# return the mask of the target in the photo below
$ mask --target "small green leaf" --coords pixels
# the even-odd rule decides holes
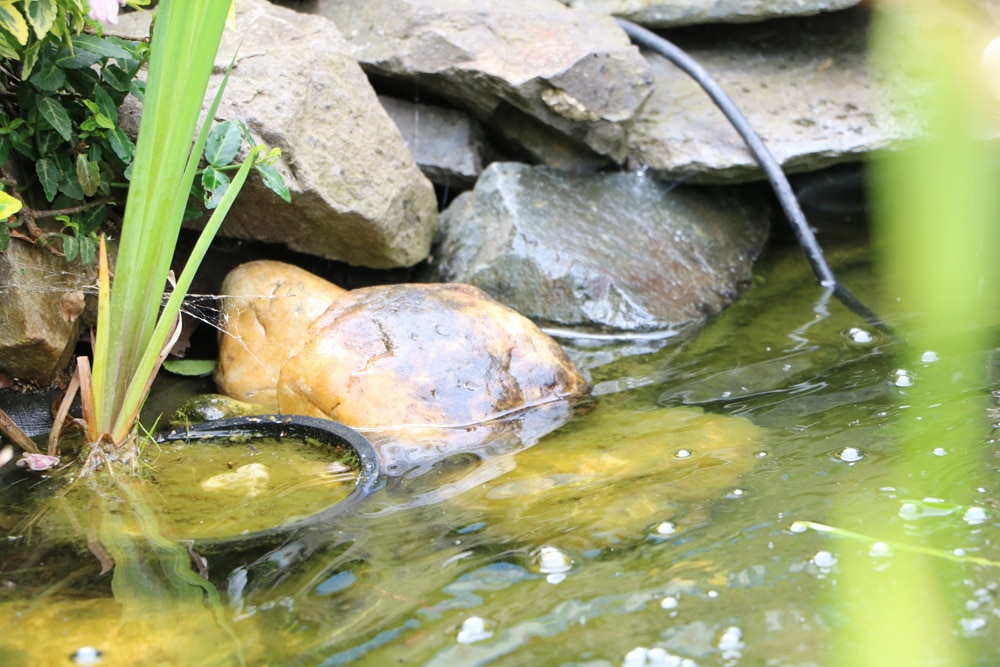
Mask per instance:
[[[86,155],[82,154],[78,154],[76,160],[76,175],[84,194],[89,197],[95,195],[100,184],[100,179],[99,166],[95,163],[88,160]]]
[[[102,58],[131,59],[134,57],[132,53],[124,48],[116,42],[109,39],[87,34],[78,34],[71,37],[72,44],[75,51],[80,50],[96,54]]]
[[[115,154],[123,162],[130,163],[133,158],[135,150],[135,145],[122,129],[116,127],[107,133],[107,140]]]
[[[61,103],[50,97],[40,97],[37,102],[37,109],[42,116],[64,140],[70,141],[72,136],[72,125],[68,113]]]
[[[50,202],[55,198],[57,191],[60,178],[59,170],[54,161],[48,158],[44,158],[37,161],[35,167],[36,173],[43,188],[46,199]]]
[[[230,179],[223,173],[212,167],[207,167],[202,174],[202,185],[205,191],[204,200],[205,207],[210,210],[216,208],[230,185]]]
[[[56,18],[58,10],[56,0],[24,0],[24,6],[28,21],[39,39],[44,38],[46,34],[50,31]]]
[[[35,137],[37,150],[39,156],[46,156],[52,153],[57,147],[63,143],[62,138],[54,131],[50,130],[38,131]]]
[[[79,246],[78,239],[74,236],[66,234],[61,234],[62,242],[63,252],[67,261],[73,261],[78,256],[79,250]]]
[[[130,89],[132,77],[118,65],[110,64],[102,69],[102,77],[105,82],[114,89],[120,92],[127,93]]]
[[[89,235],[94,232],[107,220],[108,214],[107,206],[101,205],[81,212],[79,216],[79,230],[82,235]]]
[[[237,155],[242,144],[242,136],[238,124],[232,121],[226,121],[215,126],[210,133],[205,144],[204,157],[209,164],[215,167],[223,167],[232,164]]]
[[[0,220],[5,220],[19,211],[22,207],[22,201],[4,192],[0,191]],[[4,231],[8,229],[7,225],[0,223]]]
[[[14,0],[0,0],[0,26],[14,37],[21,46],[25,46],[29,35],[28,30],[28,25],[23,16],[15,6]]]
[[[0,30],[0,57],[6,58],[12,60],[19,60],[21,55],[14,37],[5,31]]]
[[[166,370],[177,375],[202,377],[210,375],[214,372],[216,365],[216,361],[211,359],[203,360],[175,359],[169,359],[164,361],[162,367]]]
[[[39,53],[44,42],[36,41],[25,50],[23,59],[21,76],[22,80],[30,77],[38,60]]]
[[[51,60],[44,60],[40,68],[29,78],[30,83],[40,90],[48,92],[56,91],[64,85],[66,79],[64,70],[57,66],[55,62]]]
[[[95,85],[93,90],[94,96],[94,101],[97,105],[100,113],[102,114],[113,122],[117,122],[118,116],[117,106],[109,93],[101,85]]]
[[[291,195],[288,187],[279,171],[271,165],[267,164],[259,164],[254,166],[261,176],[264,185],[274,192],[286,202],[291,202]]]
[[[79,257],[82,263],[89,264],[93,262],[96,256],[96,245],[93,239],[88,236],[81,236],[78,238],[79,250]]]

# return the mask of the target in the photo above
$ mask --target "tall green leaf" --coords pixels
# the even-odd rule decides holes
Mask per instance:
[[[164,289],[186,204],[197,165],[191,166],[191,146],[230,3],[220,0],[161,0],[151,50],[144,104],[123,225],[111,301],[106,318],[97,325],[109,332],[106,343],[95,348],[94,386],[98,428],[120,442],[131,430],[155,369],[160,351],[173,323],[166,310],[158,327],[160,300],[150,296]],[[194,159],[199,157],[204,138]],[[108,348],[114,340],[114,353]]]

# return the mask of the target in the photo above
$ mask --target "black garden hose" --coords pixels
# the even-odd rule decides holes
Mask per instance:
[[[700,64],[671,42],[636,24],[620,18],[616,20],[635,44],[660,54],[694,79],[710,97],[741,136],[755,159],[766,174],[820,285],[830,290],[837,299],[875,328],[894,337],[892,329],[872,310],[865,305],[836,279],[787,179],[780,166],[746,118],[729,97]]]

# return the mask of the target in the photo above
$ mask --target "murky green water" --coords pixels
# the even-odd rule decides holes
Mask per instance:
[[[209,572],[222,596],[211,614],[170,597],[149,601],[146,616],[109,635],[123,607],[109,597],[108,578],[79,546],[73,559],[58,549],[34,560],[22,546],[9,549],[1,566],[0,663],[14,665],[65,664],[78,646],[96,645],[106,664],[234,664],[238,644],[248,665],[742,665],[826,665],[852,614],[835,603],[845,555],[862,554],[878,577],[892,578],[895,563],[910,556],[897,549],[890,557],[866,542],[792,528],[794,521],[817,521],[873,536],[898,523],[945,551],[997,561],[995,446],[991,439],[988,386],[953,399],[982,415],[981,438],[962,447],[931,448],[918,463],[920,486],[898,471],[898,423],[924,417],[907,409],[906,390],[935,359],[920,350],[907,354],[837,303],[824,301],[796,248],[776,248],[761,265],[751,294],[689,340],[592,369],[597,399],[590,409],[528,451],[483,462],[459,456],[423,476],[401,480],[373,496],[360,512],[322,534],[310,533],[268,554],[210,557]],[[944,583],[949,635],[958,638],[973,664],[993,665],[1000,654],[996,569],[987,565],[936,559]],[[866,249],[845,242],[829,250],[841,280],[879,310],[894,308],[876,289]],[[939,498],[964,507],[917,505],[908,515],[901,507],[929,479],[951,495]]]

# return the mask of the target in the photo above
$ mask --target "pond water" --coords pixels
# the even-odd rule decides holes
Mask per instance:
[[[356,514],[267,552],[210,555],[207,568],[220,596],[190,599],[170,588],[157,597],[115,590],[85,546],[33,548],[31,534],[7,541],[0,566],[0,663],[7,665],[74,664],[70,656],[83,646],[101,651],[98,664],[413,665],[566,665],[803,666],[832,664],[835,643],[850,632],[854,609],[835,600],[846,560],[861,561],[875,575],[871,601],[911,556],[902,543],[879,544],[891,525],[942,550],[931,558],[943,596],[945,636],[959,643],[969,664],[994,665],[1000,652],[997,570],[988,561],[1000,561],[994,540],[996,493],[995,445],[991,439],[989,386],[954,397],[954,414],[975,413],[975,441],[919,451],[916,466],[901,472],[898,424],[908,419],[907,390],[939,360],[933,350],[906,349],[823,295],[796,248],[778,245],[760,262],[752,292],[693,337],[601,364],[610,347],[592,346],[578,353],[593,365],[595,397],[575,419],[528,450],[482,462],[467,455],[452,458],[422,476],[401,479],[376,493]],[[864,235],[856,231],[825,241],[831,263],[845,284],[879,311],[893,305],[878,291]],[[807,521],[868,535],[870,540],[805,529]],[[939,479],[938,502],[923,499]],[[984,368],[991,362],[988,350],[975,355]]]

